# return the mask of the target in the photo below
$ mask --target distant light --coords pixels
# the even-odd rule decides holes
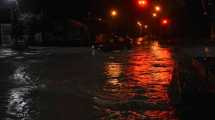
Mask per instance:
[[[205,11],[204,10],[203,15],[208,15],[207,11]]]
[[[102,21],[102,18],[98,18],[98,21]]]
[[[167,20],[163,20],[163,24],[167,24],[169,22]]]
[[[207,53],[209,52],[209,48],[207,46],[205,49],[204,47],[204,52]]]
[[[136,42],[137,45],[141,45],[143,43],[141,42],[145,42],[144,41],[143,37],[139,37]]]
[[[143,24],[139,21],[137,21],[137,24],[140,28],[142,25]]]
[[[139,5],[145,5],[146,3],[146,1],[142,0],[140,0],[139,3]]]
[[[148,29],[148,25],[144,25],[144,28],[147,29]]]
[[[152,17],[157,17],[157,13],[152,13]]]
[[[112,10],[111,12],[111,16],[114,17],[118,15],[117,11],[116,10]]]
[[[142,7],[146,6],[147,5],[147,1],[145,0],[138,0],[138,5]]]
[[[142,42],[144,40],[143,37],[139,37],[138,40],[140,42]]]
[[[141,45],[142,43],[139,41],[137,41],[137,45]]]
[[[167,25],[169,22],[169,20],[167,19],[162,19],[161,24],[163,25]]]
[[[156,7],[155,5],[155,11],[157,12],[161,11],[161,7],[157,5]]]
[[[154,41],[152,44],[151,49],[154,51],[152,52],[158,53],[156,52],[160,49],[160,45],[158,41]]]

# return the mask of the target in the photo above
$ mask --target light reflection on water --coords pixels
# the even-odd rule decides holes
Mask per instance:
[[[9,95],[7,109],[7,114],[9,117],[5,120],[10,119],[12,119],[13,118],[17,120],[36,120],[38,116],[39,112],[37,108],[36,107],[35,108],[38,97],[34,94],[33,93],[37,87],[38,83],[38,79],[39,73],[36,73],[32,72],[32,67],[30,64],[17,62],[17,64],[15,61],[14,66],[14,71],[12,75],[11,75],[9,79],[12,85],[13,84],[14,84],[14,88],[11,88],[8,92],[8,97]]]
[[[0,49],[0,55],[8,56],[15,55],[18,53],[10,49]]]
[[[10,49],[0,49],[0,59],[3,58],[9,57],[15,55],[19,54],[17,52]]]
[[[108,77],[113,78],[120,77],[120,76],[122,73],[122,65],[118,64],[120,63],[115,63],[114,62],[106,64],[105,68],[105,72]]]
[[[121,62],[115,62],[108,60],[105,65],[105,74],[107,78],[102,90],[98,94],[97,98],[95,101],[96,105],[100,108],[99,111],[101,114],[100,118],[103,120],[113,119],[122,120],[135,120],[139,119],[162,120],[177,120],[174,110],[169,103],[170,99],[167,92],[168,87],[172,79],[172,75],[174,67],[174,61],[172,58],[172,54],[170,49],[160,47],[159,42],[153,42],[149,48],[138,49],[134,50],[124,57],[124,59],[127,59],[127,63]]]
[[[35,109],[33,104],[35,104],[33,100],[32,93],[33,88],[31,87],[21,87],[19,88],[15,88],[10,90],[9,93],[9,97],[10,95],[8,102],[9,100],[9,103],[7,107],[8,108],[7,113],[12,118],[14,118],[24,120],[35,120],[37,117],[38,111]]]

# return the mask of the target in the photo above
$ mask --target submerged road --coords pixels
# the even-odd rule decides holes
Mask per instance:
[[[101,51],[84,48],[36,48],[21,52],[14,51],[9,49],[0,49],[0,116],[1,120],[179,120],[176,109],[170,104],[171,100],[168,94],[168,89],[173,79],[172,79],[175,62],[173,58],[173,51],[169,48],[162,48],[156,41],[147,47],[139,48],[127,51],[127,50],[108,52],[105,53]]]

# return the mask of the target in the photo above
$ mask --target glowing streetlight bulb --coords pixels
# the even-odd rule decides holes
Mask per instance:
[[[156,7],[155,5],[155,11],[157,12],[161,11],[161,7],[157,5]]]
[[[111,12],[111,16],[114,17],[118,15],[117,11],[116,10],[112,10]]]
[[[137,21],[137,24],[140,28],[142,25],[143,24],[139,21]]]
[[[139,0],[138,2],[139,6],[143,7],[146,6],[147,2],[146,0]]]
[[[157,13],[152,13],[152,17],[155,17],[153,18],[157,17]]]

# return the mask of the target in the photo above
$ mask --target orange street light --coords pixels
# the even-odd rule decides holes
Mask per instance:
[[[155,17],[153,18],[157,17],[157,13],[152,13],[152,17]]]
[[[142,23],[139,21],[137,21],[137,25],[140,27],[142,27]]]
[[[141,7],[143,7],[147,5],[147,1],[145,0],[138,0],[138,5]]]
[[[157,5],[158,6],[154,6],[156,7],[154,8],[156,12],[160,12],[161,11],[161,7]]]
[[[114,17],[118,15],[118,12],[116,10],[112,10],[111,12],[111,16]]]

